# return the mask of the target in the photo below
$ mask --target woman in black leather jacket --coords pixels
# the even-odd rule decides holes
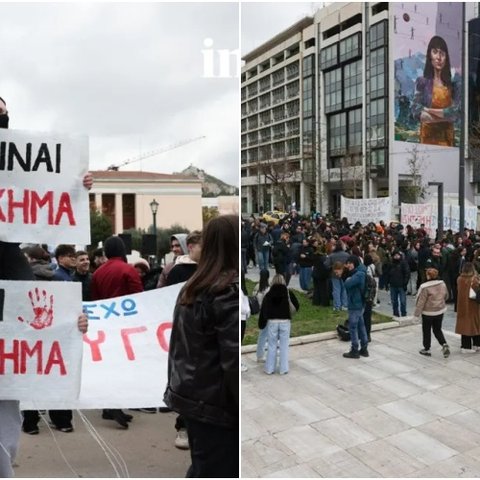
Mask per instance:
[[[175,310],[169,350],[168,383],[164,398],[165,403],[173,410],[183,415],[186,420],[192,463],[186,477],[215,477],[234,478],[239,476],[239,301],[238,275],[239,217],[234,215],[224,215],[211,220],[207,225],[202,236],[202,254],[196,271],[179,293]]]

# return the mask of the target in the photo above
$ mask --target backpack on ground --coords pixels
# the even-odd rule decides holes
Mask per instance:
[[[341,324],[337,325],[336,330],[340,340],[345,341],[349,341],[352,339],[351,338],[348,327],[348,321],[347,319],[343,325]]]

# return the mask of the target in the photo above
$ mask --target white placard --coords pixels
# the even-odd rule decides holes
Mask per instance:
[[[0,399],[25,400],[48,402],[63,398],[67,401],[72,401],[77,398],[79,393],[83,346],[82,335],[78,330],[77,319],[82,310],[81,297],[81,284],[76,282],[4,281],[0,281]]]
[[[419,228],[421,224],[423,224],[428,235],[431,239],[435,237],[435,229],[437,225],[432,223],[433,219],[432,215],[434,206],[431,204],[417,204],[401,203],[401,223],[405,226],[409,225],[415,228]]]
[[[371,222],[377,223],[382,220],[386,223],[390,223],[392,214],[391,209],[391,197],[385,197],[365,199],[352,199],[341,196],[341,217],[347,217],[349,223],[356,223],[358,220],[363,226]]]
[[[88,191],[83,187],[83,178],[88,170],[88,138],[84,136],[0,129],[0,240],[12,242],[26,242],[54,244],[65,243],[90,243],[90,231]]]
[[[38,401],[33,404],[22,403],[22,408],[27,409],[82,408],[86,409],[107,408],[130,408],[155,407],[163,405],[163,397],[167,381],[168,348],[175,304],[179,292],[184,283],[168,287],[106,300],[82,303],[89,316],[89,331],[84,337],[84,347],[81,390],[78,400],[70,401]]]

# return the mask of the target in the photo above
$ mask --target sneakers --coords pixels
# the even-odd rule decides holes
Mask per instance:
[[[175,447],[179,449],[185,450],[189,450],[189,445],[187,431],[185,428],[182,428],[177,431],[177,433],[175,441]]]
[[[343,357],[345,358],[349,358],[358,359],[360,358],[360,354],[358,351],[354,351],[353,349],[346,353],[343,353]]]
[[[173,411],[168,407],[164,406],[166,407],[159,407],[158,409],[159,413],[168,413]]]
[[[26,426],[22,427],[23,432],[27,434],[34,435],[40,434],[39,433],[39,428],[35,426],[36,427],[24,427]]]
[[[361,347],[359,354],[361,356],[365,357],[369,357],[369,353],[367,348],[366,346],[362,348]]]
[[[130,422],[133,418],[130,414],[125,414],[122,410],[118,409],[105,409],[102,413],[102,418],[109,420],[115,420],[119,425],[125,429],[129,428],[128,422]]]
[[[241,366],[241,372],[245,372],[248,371],[248,368],[246,364],[242,363]]]
[[[430,350],[427,349],[423,349],[419,351],[420,354],[426,356],[431,356],[431,354]]]
[[[450,354],[450,352],[448,344],[444,344],[442,347],[442,351],[444,358],[448,358]]]
[[[479,350],[474,349],[475,347],[470,349],[462,348],[461,349],[461,353],[464,354],[471,354],[475,353],[477,353],[475,352]]]
[[[64,433],[69,433],[74,431],[73,427],[72,426],[69,426],[65,427],[56,427],[57,430]]]

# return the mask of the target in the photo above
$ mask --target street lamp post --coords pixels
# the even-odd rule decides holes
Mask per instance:
[[[444,209],[443,186],[443,182],[435,182],[433,181],[428,183],[429,186],[436,186],[438,189],[437,199],[438,211],[437,215],[438,215],[437,237],[438,241],[441,241],[443,237],[443,221],[444,223],[443,214]]]
[[[157,234],[156,217],[158,209],[159,204],[154,198],[151,203],[150,201],[150,206],[153,218],[153,233],[155,236],[155,252],[157,249]]]

